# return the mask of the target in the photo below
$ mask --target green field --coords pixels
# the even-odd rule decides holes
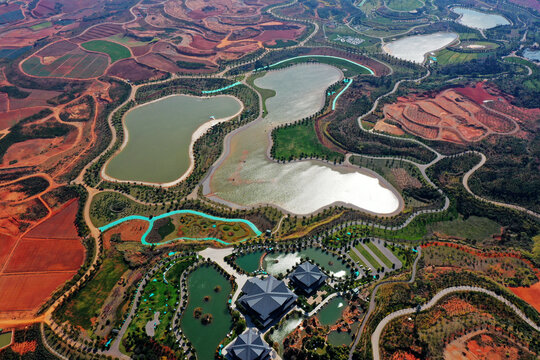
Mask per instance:
[[[494,234],[500,233],[501,225],[489,219],[475,216],[472,216],[467,219],[459,218],[451,221],[437,222],[428,226],[430,232],[436,232],[451,236],[480,241],[490,238]]]
[[[367,243],[368,248],[378,257],[378,259],[382,261],[386,267],[391,268],[393,263],[388,259],[372,241],[368,242],[370,243]]]
[[[299,123],[286,127],[275,129],[273,135],[274,143],[272,149],[272,156],[276,159],[284,161],[310,157],[315,157],[327,160],[333,162],[341,162],[344,158],[342,154],[333,151],[322,145],[319,141],[312,121],[307,121],[303,123]]]
[[[10,331],[11,332],[1,333],[0,334],[0,349],[4,348],[5,347],[11,343],[12,336],[12,332]]]
[[[348,254],[351,258],[354,261],[360,265],[361,265],[367,268],[369,266],[363,262],[353,250],[350,250]]]
[[[153,319],[155,312],[160,312],[159,319],[160,323],[155,330],[154,340],[161,342],[166,341],[167,336],[170,334],[169,329],[174,314],[176,302],[179,300],[177,291],[180,284],[180,275],[195,261],[195,257],[187,257],[168,263],[150,279],[141,294],[141,301],[136,313],[135,317],[132,321],[124,338],[128,338],[131,333],[143,330],[148,322]]]
[[[437,53],[437,63],[441,65],[457,64],[462,63],[468,62],[475,59],[481,59],[487,57],[489,53],[465,53],[457,52],[447,49],[443,49]]]
[[[393,10],[400,11],[411,11],[423,6],[424,5],[421,1],[417,0],[388,0],[386,3],[387,7]]]
[[[363,244],[360,244],[356,245],[356,248],[360,253],[371,265],[372,266],[367,265],[373,269],[371,270],[375,270],[381,267],[380,263],[376,260],[372,256],[362,245]]]
[[[122,276],[128,269],[126,264],[123,259],[122,255],[114,250],[109,250],[98,272],[82,289],[78,291],[65,307],[64,311],[59,311],[58,314],[63,321],[68,320],[73,326],[80,326],[85,329],[90,329],[92,325],[91,319],[96,316],[99,312],[109,294],[112,289]]]
[[[91,40],[80,45],[85,49],[91,51],[99,52],[103,53],[108,54],[111,60],[111,64],[119,60],[131,57],[129,49],[122,45],[108,41],[104,40]]]
[[[48,21],[47,22],[43,22],[39,24],[34,25],[30,27],[32,29],[30,30],[37,31],[43,29],[48,28],[52,26],[52,22]]]

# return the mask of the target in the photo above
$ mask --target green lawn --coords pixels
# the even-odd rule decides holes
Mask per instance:
[[[372,241],[370,241],[367,245],[369,248],[378,258],[380,260],[384,263],[386,267],[391,268],[393,263],[388,259]]]
[[[393,10],[400,11],[411,11],[423,6],[423,3],[418,0],[388,0],[386,3],[387,7]]]
[[[363,244],[359,244],[355,246],[360,253],[371,265],[372,266],[367,265],[373,269],[371,270],[375,270],[381,267],[380,263],[372,257],[372,255],[361,245]]]
[[[253,75],[252,75],[247,79],[247,83],[251,86],[260,94],[262,98],[263,108],[263,117],[267,116],[266,100],[276,95],[276,92],[274,90],[261,88],[256,86],[254,81],[258,78],[262,77],[267,73],[265,72],[259,72]]]
[[[282,128],[275,129],[273,133],[274,144],[272,148],[272,155],[275,159],[284,160],[290,160],[311,157],[315,157],[332,161],[341,162],[343,159],[343,155],[329,149],[322,145],[319,141],[312,121],[307,121]]]
[[[1,350],[4,346],[5,347],[11,343],[12,333],[11,331],[4,333],[0,333],[0,348]]]
[[[460,218],[450,221],[437,222],[430,225],[428,227],[431,232],[438,232],[446,235],[470,239],[480,241],[490,238],[493,234],[500,233],[501,225],[487,218],[472,216],[467,219]]]
[[[364,263],[353,250],[350,250],[349,253],[348,253],[352,260],[359,264],[360,265],[365,266],[363,267],[368,267],[367,264]]]
[[[92,40],[82,44],[83,48],[90,51],[94,51],[103,53],[108,54],[111,59],[111,64],[119,60],[131,57],[129,49],[122,45],[108,41],[104,40]]]
[[[439,64],[442,65],[456,64],[468,62],[472,60],[487,57],[489,53],[465,53],[457,52],[447,49],[443,49],[437,53],[436,57]]]
[[[48,21],[46,22],[44,22],[31,26],[31,30],[36,31],[43,29],[48,28],[52,26],[52,22]]]

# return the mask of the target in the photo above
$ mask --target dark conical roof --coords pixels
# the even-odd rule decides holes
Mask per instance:
[[[252,278],[247,281],[242,290],[245,294],[239,300],[242,304],[246,305],[252,310],[258,313],[262,319],[268,318],[272,312],[286,304],[291,300],[295,300],[297,296],[289,290],[283,281],[280,281],[270,275],[267,279]]]
[[[319,269],[319,267],[309,262],[304,262],[295,269],[291,275],[295,280],[303,285],[308,288],[322,279],[325,280],[327,276]]]
[[[228,351],[231,355],[232,359],[237,360],[261,360],[269,358],[271,350],[267,344],[263,340],[258,330],[252,328],[240,335],[229,348]]]

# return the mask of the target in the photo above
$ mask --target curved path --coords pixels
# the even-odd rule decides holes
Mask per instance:
[[[440,300],[447,295],[457,292],[481,292],[494,298],[511,308],[516,315],[538,332],[540,332],[540,328],[537,324],[527,317],[524,313],[508,300],[492,291],[480,287],[468,286],[458,286],[444,289],[437,293],[428,303],[421,305],[419,310],[422,311],[426,310],[432,307]],[[418,308],[408,308],[406,309],[399,310],[388,315],[380,322],[371,336],[371,341],[374,360],[380,360],[380,350],[379,346],[380,342],[380,337],[385,326],[393,320],[399,317],[417,312]]]
[[[368,309],[363,319],[360,327],[355,338],[354,342],[351,347],[349,354],[349,360],[353,359],[354,352],[356,348],[369,318],[375,309],[376,305],[376,299],[375,301],[376,294],[379,288],[383,285],[391,283],[407,283],[411,284],[415,281],[418,263],[421,257],[421,247],[418,247],[418,253],[416,258],[412,266],[411,278],[408,280],[391,280],[383,281],[377,284],[374,288],[372,292]]]
[[[471,194],[475,199],[493,204],[495,205],[504,207],[524,212],[530,215],[540,219],[540,214],[533,211],[517,205],[509,204],[491,200],[481,197],[473,193],[470,188],[468,184],[469,179],[472,174],[477,170],[484,165],[486,161],[486,157],[483,153],[475,151],[468,152],[469,153],[473,153],[481,157],[480,162],[464,174],[462,181],[463,186],[469,194]],[[459,154],[461,155],[465,153]]]

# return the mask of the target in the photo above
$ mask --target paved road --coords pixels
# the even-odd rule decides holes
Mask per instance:
[[[500,301],[511,308],[519,317],[537,331],[540,332],[540,327],[530,319],[520,310],[508,300],[492,291],[480,287],[464,286],[459,286],[455,287],[450,287],[440,291],[427,303],[421,306],[421,312],[432,307],[445,296],[455,292],[480,292],[488,295]],[[393,320],[402,316],[415,313],[418,310],[415,308],[404,309],[399,310],[390,314],[383,319],[378,325],[371,337],[371,341],[374,360],[380,360],[380,350],[379,346],[381,333],[386,325]]]
[[[419,246],[417,256],[412,266],[412,271],[410,280],[406,281],[396,280],[390,280],[381,282],[377,284],[374,288],[372,292],[368,309],[363,319],[353,344],[351,347],[349,354],[349,360],[352,360],[354,352],[356,348],[369,318],[373,312],[376,306],[376,294],[380,286],[391,283],[413,283],[416,277],[417,267],[418,262],[421,257],[421,249]]]

